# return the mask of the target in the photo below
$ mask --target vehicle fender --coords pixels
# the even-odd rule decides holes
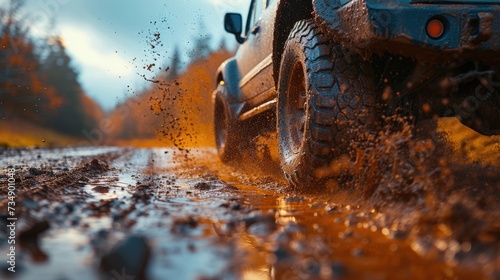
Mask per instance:
[[[333,40],[339,42],[352,48],[356,49],[370,45],[373,36],[371,16],[375,19],[375,15],[371,15],[368,9],[366,0],[313,0],[313,6],[315,23],[320,27],[325,34]],[[385,0],[385,3],[393,5],[394,0]]]
[[[221,64],[218,69],[217,72],[216,88],[218,88],[219,84],[223,82],[226,88],[226,92],[220,92],[216,89],[214,92],[212,97],[214,103],[218,93],[222,96],[222,98],[225,103],[225,107],[231,111],[230,115],[236,118],[240,115],[244,105],[240,88],[239,89],[239,84],[241,77],[238,66],[236,58],[230,58]]]
[[[234,58],[230,58],[224,62],[220,65],[217,71],[217,78],[216,83],[217,81],[216,87],[223,81],[227,89],[226,94],[228,96],[224,96],[225,100],[231,103],[237,103],[241,102],[241,92],[239,88],[239,81],[241,80],[241,76],[238,69],[237,60]]]
[[[367,36],[371,31],[371,23],[366,6],[366,0],[290,0],[286,1],[279,1],[275,23],[273,41],[273,74],[276,87],[278,83],[281,59],[287,39],[295,23],[300,20],[309,19],[314,19],[315,23],[325,32],[328,37],[335,41],[339,41],[344,43],[355,49],[361,44],[367,45],[371,43],[371,36]],[[375,5],[382,0],[371,0]],[[391,4],[396,0],[385,0]],[[351,44],[353,40],[357,44]]]

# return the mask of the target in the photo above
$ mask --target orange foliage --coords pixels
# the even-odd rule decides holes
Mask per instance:
[[[151,87],[132,99],[121,105],[109,117],[118,128],[113,136],[118,139],[147,139],[156,138],[164,145],[172,145],[182,148],[188,147],[213,145],[213,116],[211,98],[216,83],[215,76],[218,66],[232,54],[224,48],[213,53],[206,58],[197,61],[188,66],[184,73],[172,81],[168,81],[168,74],[158,78],[161,82]],[[130,114],[122,114],[128,110]]]
[[[95,101],[85,94],[82,93],[81,97],[82,101],[81,101],[86,115],[91,119],[96,120],[100,120],[104,118],[105,116],[104,112],[102,109]]]
[[[29,34],[22,16],[17,18],[23,3],[12,0],[6,6],[0,4],[0,117],[4,119],[12,119],[17,118],[34,123],[38,126],[50,127],[61,132],[83,137],[82,130],[95,127],[98,120],[104,117],[101,108],[84,93],[77,79],[78,73],[71,67],[71,60],[62,44],[60,39],[56,38],[49,43],[48,40],[35,44]]]

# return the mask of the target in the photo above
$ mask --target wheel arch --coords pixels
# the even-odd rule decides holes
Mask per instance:
[[[279,71],[281,62],[281,58],[284,50],[285,44],[290,32],[293,28],[295,23],[300,20],[308,19],[313,17],[313,5],[312,0],[292,0],[288,1],[280,1],[277,10],[274,29],[273,40],[273,76],[276,87],[278,84]]]
[[[226,91],[223,95],[224,99],[231,103],[237,103],[241,102],[241,92],[239,88],[240,74],[238,69],[237,62],[235,58],[230,58],[221,64],[217,71],[217,77],[215,86],[217,87],[222,81],[226,87]],[[214,92],[213,97],[215,101],[216,92]]]

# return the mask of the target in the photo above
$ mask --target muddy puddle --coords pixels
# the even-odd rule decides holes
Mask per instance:
[[[352,202],[358,200],[351,195],[339,193],[334,197],[317,194],[280,194],[273,181],[268,187],[258,184],[232,184],[243,198],[239,218],[219,226],[218,234],[225,237],[229,236],[236,244],[240,258],[238,260],[242,279],[418,279],[488,279],[481,269],[467,268],[447,264],[434,258],[425,258],[415,252],[404,234],[392,229],[380,227],[376,220],[385,217],[383,213]],[[235,181],[233,172],[217,174],[222,180]]]
[[[289,189],[272,159],[252,158],[248,160],[264,163],[257,167],[250,165],[229,166],[221,164],[212,148],[194,149],[188,153],[174,149],[151,149],[113,148],[97,152],[90,149],[66,161],[62,155],[56,164],[67,165],[67,171],[45,172],[43,163],[36,166],[41,172],[34,172],[27,166],[19,172],[20,225],[18,231],[23,237],[18,251],[16,279],[495,279],[499,269],[496,212],[485,213],[494,205],[484,205],[481,211],[470,200],[443,199],[447,194],[436,195],[434,202],[390,199],[382,203],[373,196],[363,196],[364,189],[348,188],[327,189],[323,192],[304,194]],[[53,151],[29,150],[7,158],[29,162],[33,158],[39,159],[50,158]],[[484,166],[476,166],[477,172],[481,171],[483,183],[496,179],[496,169],[485,172]],[[494,185],[476,192],[479,198],[486,200],[496,190]],[[461,165],[450,167],[449,178],[459,178]],[[448,186],[461,194],[471,190],[454,185]],[[3,236],[0,254],[6,256],[7,248]],[[386,189],[378,187],[370,194],[384,193]],[[436,193],[426,191],[418,194],[423,196]]]

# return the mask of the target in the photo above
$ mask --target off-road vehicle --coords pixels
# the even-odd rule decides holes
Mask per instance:
[[[256,119],[264,113],[275,113],[281,167],[286,177],[295,187],[314,187],[320,181],[316,176],[315,170],[344,155],[354,156],[350,152],[351,144],[376,134],[381,117],[392,113],[405,114],[416,120],[440,117],[457,116],[464,124],[485,135],[500,134],[500,99],[499,90],[500,42],[500,1],[478,0],[454,1],[444,0],[252,0],[244,28],[241,14],[226,13],[224,24],[226,31],[233,34],[241,45],[235,56],[222,64],[217,73],[217,88],[213,94],[215,135],[218,152],[223,161],[230,161],[236,158],[256,127]]]

